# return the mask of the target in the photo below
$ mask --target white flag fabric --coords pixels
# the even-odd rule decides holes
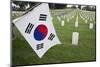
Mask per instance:
[[[49,12],[49,8],[48,4],[44,3],[41,4],[36,7],[31,11],[23,16],[18,20],[15,22],[13,22],[18,29],[24,37],[26,40],[30,45],[35,52],[39,57],[39,58],[43,58],[42,57],[47,51],[49,49],[55,45],[60,44],[61,44],[61,43],[58,38],[53,25],[50,13]]]

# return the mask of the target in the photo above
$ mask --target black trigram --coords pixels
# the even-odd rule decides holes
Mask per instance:
[[[52,41],[55,36],[52,32],[49,37],[47,38]]]
[[[25,33],[31,34],[30,33],[34,25],[30,23],[29,23],[25,31]]]
[[[37,44],[36,47],[37,50],[42,49],[44,45],[42,42],[41,44]]]
[[[47,15],[43,14],[40,14],[39,20],[42,21],[46,21]]]

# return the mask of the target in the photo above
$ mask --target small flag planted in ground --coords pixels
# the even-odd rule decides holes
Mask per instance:
[[[33,10],[21,17],[20,18],[20,19],[15,22],[14,23],[18,29],[24,37],[28,43],[29,43],[32,48],[41,59],[42,57],[47,51],[49,49],[55,45],[58,44],[60,44],[60,42],[57,36],[53,25],[52,22],[51,16],[49,12],[49,8],[48,4],[43,3],[39,5],[33,9]]]

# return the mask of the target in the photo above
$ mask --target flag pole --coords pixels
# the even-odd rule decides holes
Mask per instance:
[[[37,4],[33,6],[27,10],[26,9],[25,13],[20,16],[19,17],[12,20],[13,23],[17,21],[19,18],[20,20],[20,17],[24,16],[26,14],[31,11],[36,7],[42,3],[37,3]]]
[[[20,16],[22,16],[33,10],[34,8],[41,4],[42,3],[38,3],[32,7],[23,14]]]

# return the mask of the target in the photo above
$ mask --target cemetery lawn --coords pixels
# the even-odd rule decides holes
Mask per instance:
[[[89,25],[90,21],[89,20],[87,24],[85,23],[84,22],[80,17],[79,15],[79,27],[77,28],[75,28],[74,23],[76,18],[75,17],[68,22],[66,21],[68,20],[64,19],[65,23],[66,24],[62,27],[60,22],[59,22],[55,16],[53,18],[53,23],[56,30],[56,32],[62,44],[57,45],[48,50],[44,56],[40,59],[35,53],[27,42],[22,36],[19,32],[16,27],[12,28],[16,34],[16,39],[12,40],[12,64],[15,65],[24,65],[35,64],[33,65],[38,64],[44,64],[59,63],[76,62],[91,61],[95,61],[96,59],[96,31],[95,26],[93,29],[89,29]],[[74,32],[79,32],[79,42],[78,46],[73,45],[71,44],[72,42],[72,33]],[[94,22],[96,21],[91,21]]]

